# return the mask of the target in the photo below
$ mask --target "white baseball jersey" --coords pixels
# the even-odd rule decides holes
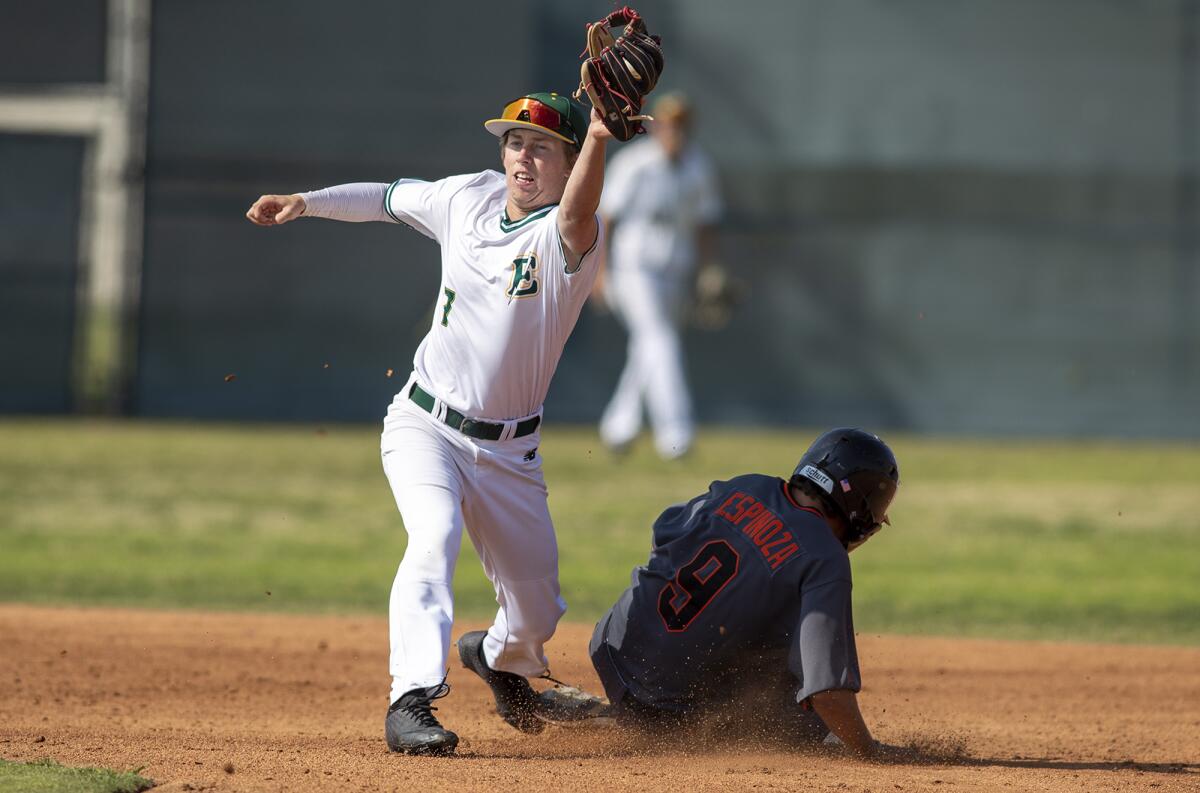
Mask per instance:
[[[601,212],[617,223],[612,242],[611,266],[615,269],[637,268],[653,271],[687,272],[694,266],[696,229],[715,222],[721,213],[721,204],[714,170],[708,159],[698,147],[690,145],[683,151],[678,162],[673,163],[656,140],[649,138],[627,146],[614,155],[606,170],[606,182],[600,206]]]
[[[451,407],[473,418],[503,420],[532,415],[540,409],[563,349],[597,276],[592,260],[601,243],[602,223],[594,245],[577,266],[569,266],[557,228],[558,205],[544,207],[515,222],[507,217],[505,176],[489,169],[481,173],[455,176],[432,182],[400,178],[387,189],[384,207],[392,219],[406,224],[441,244],[443,281],[431,328],[415,353],[414,365],[419,381]]]

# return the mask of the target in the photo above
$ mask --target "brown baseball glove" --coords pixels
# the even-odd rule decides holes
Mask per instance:
[[[573,95],[579,100],[585,91],[606,127],[618,141],[626,141],[645,130],[640,122],[651,118],[641,114],[644,97],[653,90],[663,69],[664,63],[660,36],[648,34],[644,21],[634,9],[627,6],[613,12],[603,19],[588,25],[586,57],[581,67],[581,84]],[[623,36],[615,39],[611,28],[624,25]]]

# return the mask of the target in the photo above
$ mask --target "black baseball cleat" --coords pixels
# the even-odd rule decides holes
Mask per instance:
[[[546,723],[535,715],[538,707],[538,696],[526,678],[516,674],[495,670],[487,665],[483,652],[483,642],[487,631],[475,631],[463,635],[458,641],[459,656],[464,666],[479,675],[490,688],[494,696],[497,712],[504,721],[518,730],[527,733],[538,733],[544,730]]]
[[[458,735],[443,728],[433,713],[432,700],[446,696],[449,692],[449,686],[443,683],[427,689],[419,688],[407,692],[388,708],[385,723],[385,733],[388,746],[391,751],[409,754],[428,755],[446,755],[453,754],[458,743]]]

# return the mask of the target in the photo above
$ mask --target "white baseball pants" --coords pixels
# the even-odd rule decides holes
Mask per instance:
[[[688,452],[694,436],[691,400],[685,376],[683,349],[679,331],[686,295],[686,278],[676,273],[659,273],[630,268],[613,270],[607,284],[606,299],[629,333],[626,362],[615,391],[602,416],[599,428],[601,439],[609,446],[618,447],[630,443],[641,430],[643,403],[648,414],[658,453],[665,458],[674,458]]]
[[[381,440],[383,465],[408,535],[408,545],[393,582],[389,611],[391,698],[393,702],[410,689],[435,686],[447,675],[453,613],[452,580],[464,526],[495,589],[499,609],[482,647],[491,668],[535,677],[548,669],[543,648],[566,609],[558,584],[556,538],[547,505],[547,493],[537,449],[540,432],[506,441],[477,440],[466,436],[441,423],[406,398],[407,386],[390,405]]]

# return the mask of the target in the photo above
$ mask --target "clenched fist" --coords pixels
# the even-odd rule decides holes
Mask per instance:
[[[300,195],[263,195],[253,204],[246,214],[247,218],[256,225],[267,226],[283,224],[302,216],[306,208],[306,203]]]

